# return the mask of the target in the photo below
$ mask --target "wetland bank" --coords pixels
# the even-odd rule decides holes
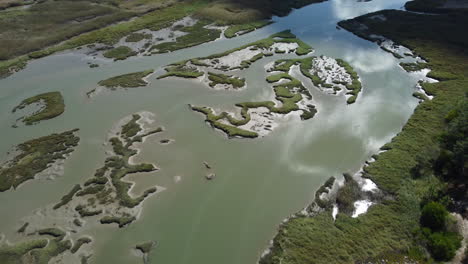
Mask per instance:
[[[278,225],[283,219],[305,207],[315,198],[314,193],[330,176],[340,177],[344,171],[355,172],[383,145],[399,132],[419,102],[413,97],[420,75],[406,73],[399,65],[400,61],[376,46],[336,27],[336,22],[385,7],[399,8],[403,2],[389,4],[384,1],[352,2],[335,0],[302,8],[283,18],[275,17],[273,23],[246,34],[168,53],[146,56],[135,56],[119,61],[93,56],[86,48],[61,53],[30,62],[24,70],[0,81],[0,110],[9,112],[23,99],[52,91],[60,91],[66,104],[65,113],[32,126],[11,127],[15,115],[0,116],[0,125],[9,140],[0,142],[1,155],[22,142],[59,131],[68,131],[78,127],[79,144],[64,163],[65,174],[51,181],[38,178],[26,182],[14,190],[0,193],[0,211],[8,213],[1,225],[2,240],[14,243],[24,241],[23,228],[38,239],[34,256],[43,257],[42,251],[51,252],[47,247],[62,248],[56,262],[78,263],[84,259],[90,263],[136,263],[142,259],[147,263],[255,263],[275,234]],[[235,106],[242,102],[264,102],[297,97],[312,98],[308,104],[288,104],[294,113],[297,107],[310,112],[309,103],[316,111],[309,119],[285,111],[280,120],[275,120],[275,128],[263,137],[253,139],[237,138],[229,139],[221,132],[204,123],[201,115],[191,110],[188,105],[204,107],[234,114],[224,116],[231,125],[241,125],[245,120],[232,119],[254,111]],[[209,58],[259,41],[289,29],[300,42],[283,52],[280,45],[260,58],[254,48],[244,69],[225,70],[216,61],[205,66],[195,65],[194,58]],[[181,62],[192,63],[174,70],[196,69],[193,78],[160,77],[167,73],[167,67],[179,67]],[[311,76],[301,73],[301,68],[314,63],[330,70],[325,74],[307,71]],[[151,121],[165,130],[139,130],[135,123]],[[87,92],[102,86],[125,89],[103,89],[98,96],[86,97]],[[275,101],[273,105],[266,103],[261,107],[278,113],[281,105]],[[205,180],[207,172],[206,161],[216,177],[210,181]],[[103,194],[107,188],[108,196],[122,197],[108,202]],[[287,62],[284,70],[269,71],[270,67],[283,66]],[[52,222],[57,223],[58,230],[45,229]],[[90,68],[87,63],[97,63],[100,67]],[[55,242],[44,246],[44,238]],[[306,52],[296,52],[301,46],[306,47]]]

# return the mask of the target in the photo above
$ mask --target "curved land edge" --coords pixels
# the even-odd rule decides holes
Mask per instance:
[[[117,0],[111,3],[96,3],[92,1],[66,1],[57,3],[52,0],[34,1],[25,3],[29,8],[18,7],[6,5],[4,10],[0,10],[0,36],[8,34],[9,38],[0,38],[0,78],[6,77],[26,67],[28,60],[44,57],[58,52],[96,43],[100,43],[110,46],[114,45],[121,39],[137,31],[144,29],[158,30],[169,26],[175,21],[187,16],[194,16],[221,25],[229,25],[224,35],[229,38],[244,34],[269,24],[272,15],[286,15],[294,8],[298,8],[312,3],[321,2],[325,0],[263,0],[257,1],[235,0],[194,0],[184,1],[164,0],[146,1],[142,0],[130,1]],[[183,39],[183,43],[174,43],[175,46],[187,44],[188,47],[212,40],[203,36],[207,30],[200,30],[190,37],[193,41]],[[31,30],[16,30],[19,28],[30,28]],[[40,19],[49,16],[50,20]]]
[[[32,125],[44,120],[49,120],[61,115],[65,110],[65,106],[63,97],[60,92],[50,92],[41,94],[25,99],[17,106],[12,110],[13,113],[17,111],[25,108],[34,104],[38,104],[41,105],[41,109],[34,113],[30,115],[24,116],[20,118],[26,125]]]
[[[66,159],[74,150],[78,144],[80,139],[75,135],[78,129],[72,130],[57,134],[57,133],[26,141],[18,145],[15,150],[14,157],[0,166],[0,192],[6,191],[12,188],[16,188],[21,184],[36,177],[36,175],[46,170],[57,161]]]
[[[445,205],[467,217],[466,154],[467,113],[468,61],[468,36],[463,33],[468,22],[468,16],[462,11],[455,13],[434,16],[393,10],[385,10],[338,23],[340,26],[361,37],[371,40],[370,34],[381,35],[413,50],[415,54],[424,57],[431,69],[430,77],[438,79],[439,83],[422,83],[423,88],[435,98],[422,102],[399,134],[388,144],[383,147],[384,152],[377,156],[375,162],[365,167],[363,176],[375,182],[384,194],[381,200],[370,208],[366,214],[353,218],[346,214],[340,212],[334,221],[331,209],[323,210],[312,217],[304,216],[296,216],[281,225],[268,252],[259,260],[260,264],[295,263],[379,263],[384,260],[394,263],[431,263],[448,260],[453,257],[460,244],[460,237],[452,232],[454,228],[446,225],[437,230],[431,229],[421,220],[422,208],[428,209],[434,202]],[[375,16],[386,18],[375,20]]]

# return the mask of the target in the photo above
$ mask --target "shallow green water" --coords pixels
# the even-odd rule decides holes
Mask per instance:
[[[368,158],[399,132],[417,104],[417,100],[411,96],[417,79],[402,70],[393,56],[379,49],[376,45],[360,39],[349,33],[335,28],[337,21],[384,8],[399,8],[404,1],[388,3],[384,0],[368,2],[334,0],[296,10],[289,17],[275,19],[277,23],[247,35],[231,40],[223,40],[169,54],[102,63],[100,68],[90,69],[86,63],[92,59],[79,53],[65,53],[34,61],[23,71],[0,81],[0,130],[2,134],[0,142],[0,158],[16,144],[29,139],[74,128],[80,128],[81,143],[65,165],[65,175],[53,181],[41,180],[27,182],[17,190],[0,193],[0,210],[2,217],[0,231],[11,241],[15,240],[14,232],[20,225],[20,219],[29,215],[35,209],[57,201],[76,184],[90,177],[105,159],[105,143],[109,131],[116,122],[127,115],[144,110],[156,113],[156,123],[166,128],[166,133],[148,139],[136,160],[156,163],[162,170],[151,174],[138,175],[138,184],[134,190],[138,192],[150,185],[164,186],[167,190],[145,201],[143,212],[138,221],[123,229],[111,226],[91,225],[84,233],[95,237],[93,263],[140,263],[131,250],[135,244],[150,240],[158,240],[159,246],[150,254],[150,262],[162,264],[223,264],[255,263],[274,235],[276,227],[284,218],[306,206],[312,199],[315,191],[328,177],[357,171]],[[228,139],[204,123],[202,116],[189,110],[186,104],[222,106],[253,99],[262,99],[272,91],[265,81],[264,65],[279,57],[261,59],[243,74],[247,78],[248,88],[241,92],[214,91],[196,82],[176,79],[155,80],[155,74],[150,78],[151,84],[147,87],[124,91],[104,92],[92,99],[86,98],[86,92],[96,87],[98,81],[115,75],[152,68],[157,69],[167,64],[185,59],[213,54],[257,40],[284,29],[291,29],[300,38],[314,47],[315,54],[348,60],[361,77],[364,88],[355,104],[347,106],[344,98],[326,95],[312,87],[311,91],[319,113],[310,121],[288,120],[267,137],[254,140]],[[10,128],[17,116],[10,114],[11,109],[24,98],[40,93],[55,90],[62,91],[67,109],[61,117],[30,127]],[[202,163],[205,159],[212,165],[218,177],[209,183],[204,179],[205,171]],[[165,146],[159,145],[159,139],[174,138],[176,143]],[[179,183],[173,181],[176,175],[183,177]]]

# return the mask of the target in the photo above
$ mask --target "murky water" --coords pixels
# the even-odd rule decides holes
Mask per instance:
[[[155,112],[157,123],[167,128],[165,133],[148,139],[136,161],[155,162],[162,170],[151,174],[135,175],[131,179],[139,178],[136,193],[150,185],[164,186],[167,190],[145,201],[143,212],[138,221],[123,229],[112,226],[93,225],[82,233],[95,237],[92,263],[140,263],[131,250],[137,243],[153,240],[159,241],[158,247],[150,255],[150,262],[162,264],[227,264],[254,263],[275,233],[276,227],[284,218],[306,206],[313,198],[314,191],[330,176],[337,176],[346,171],[354,172],[385,143],[399,132],[417,104],[417,100],[412,97],[417,78],[406,73],[399,67],[396,59],[373,44],[335,27],[338,21],[385,8],[400,8],[405,0],[391,2],[384,0],[365,2],[333,0],[328,2],[312,5],[295,11],[287,17],[275,19],[276,23],[247,35],[231,40],[223,40],[172,53],[149,57],[132,58],[121,62],[101,62],[101,68],[90,69],[86,63],[92,59],[79,53],[65,53],[34,61],[22,72],[0,81],[0,130],[2,134],[0,142],[0,159],[15,145],[29,139],[74,128],[80,128],[81,144],[66,162],[65,175],[53,181],[40,180],[26,182],[18,190],[0,193],[0,210],[2,217],[0,231],[13,241],[21,218],[30,215],[32,210],[57,201],[75,184],[85,182],[104,161],[106,148],[103,144],[113,124],[125,116],[142,110]],[[202,116],[189,110],[186,104],[222,106],[253,99],[262,99],[272,91],[265,81],[264,65],[279,57],[262,59],[243,73],[248,83],[248,89],[241,91],[215,91],[193,81],[174,79],[156,80],[154,75],[150,78],[151,84],[143,88],[101,93],[93,99],[86,98],[86,92],[96,87],[98,81],[115,75],[149,69],[159,69],[164,65],[185,59],[213,54],[257,40],[284,29],[289,29],[315,48],[315,54],[348,60],[362,78],[363,90],[355,104],[347,106],[344,98],[326,95],[315,89],[310,88],[318,110],[316,117],[307,121],[291,119],[265,138],[253,140],[229,139],[204,123]],[[11,114],[11,109],[23,99],[41,92],[60,90],[66,101],[66,112],[58,118],[30,127],[11,128],[16,116]],[[211,182],[206,181],[203,161],[208,161],[218,176]],[[159,139],[174,138],[175,143],[165,146],[159,144]],[[181,176],[181,181],[176,183],[173,176]],[[312,86],[308,80],[302,79],[307,86]]]

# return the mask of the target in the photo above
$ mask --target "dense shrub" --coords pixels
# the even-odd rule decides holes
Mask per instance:
[[[447,232],[435,232],[429,236],[429,242],[428,247],[430,251],[432,256],[435,260],[442,261],[448,261],[452,259],[455,255],[457,249],[461,246],[461,242],[462,238],[457,233]]]
[[[439,231],[444,229],[445,227],[445,222],[448,215],[448,212],[444,206],[436,202],[430,202],[424,206],[422,210],[422,213],[420,221],[422,226],[427,227],[434,231]]]

